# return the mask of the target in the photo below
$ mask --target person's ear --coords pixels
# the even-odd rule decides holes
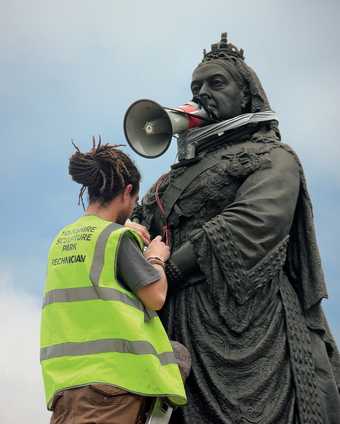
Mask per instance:
[[[131,194],[133,190],[133,188],[132,184],[127,184],[123,192],[125,198],[127,196],[131,197]]]

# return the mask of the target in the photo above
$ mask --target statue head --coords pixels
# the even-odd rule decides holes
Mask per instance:
[[[211,51],[207,53],[204,49],[202,62],[196,67],[193,73],[191,87],[194,99],[203,105],[209,113],[211,117],[219,121],[229,119],[244,113],[256,112],[270,110],[270,106],[268,100],[260,82],[254,71],[244,62],[244,51],[227,42],[227,34],[222,32],[221,41],[212,45]]]

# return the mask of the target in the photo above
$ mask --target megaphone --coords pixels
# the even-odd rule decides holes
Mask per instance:
[[[163,107],[152,100],[142,99],[131,104],[126,113],[124,119],[124,130],[126,138],[131,148],[140,155],[147,158],[155,158],[165,153],[169,147],[174,134],[179,134],[190,128],[201,126],[208,118],[207,112],[196,103],[190,102],[175,108],[171,108]]]

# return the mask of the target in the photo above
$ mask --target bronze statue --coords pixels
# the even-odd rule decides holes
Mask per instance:
[[[188,348],[192,357],[192,370],[187,382],[188,406],[175,412],[171,423],[200,423],[229,424],[244,423],[279,424],[340,423],[340,356],[321,308],[321,302],[327,295],[313,224],[312,209],[301,164],[293,150],[281,142],[277,118],[272,112],[264,90],[254,71],[245,63],[243,51],[228,42],[225,32],[219,43],[214,44],[194,71],[191,86],[194,101],[202,105],[214,123],[188,131],[178,139],[179,160],[147,193],[135,215],[149,230],[153,238],[158,233],[166,233],[172,254],[166,266],[170,293],[161,316],[171,339],[178,340]]]

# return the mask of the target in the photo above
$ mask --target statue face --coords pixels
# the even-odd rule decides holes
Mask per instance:
[[[199,66],[194,70],[192,78],[191,89],[194,97],[198,97],[202,104],[212,117],[218,120],[226,120],[242,114],[242,107],[244,103],[244,95],[243,91],[235,81],[229,72],[221,65],[214,63],[208,63]]]

